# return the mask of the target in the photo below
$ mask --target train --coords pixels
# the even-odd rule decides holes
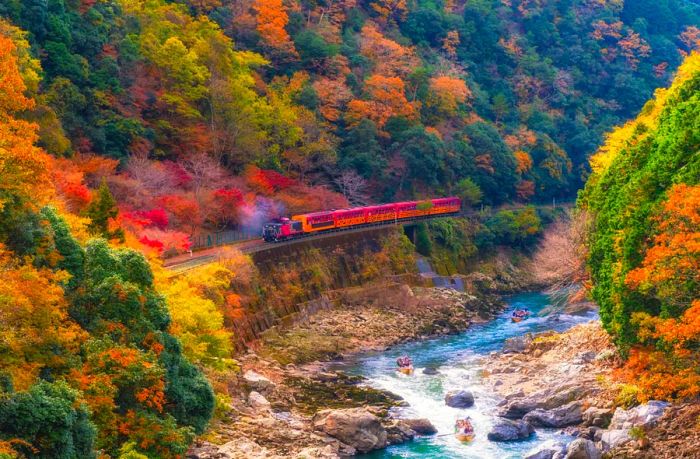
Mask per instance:
[[[263,225],[262,236],[265,242],[278,242],[307,236],[313,234],[373,225],[389,222],[397,222],[431,217],[437,215],[449,216],[459,213],[461,208],[461,199],[457,197],[444,197],[432,199],[415,201],[408,201],[335,210],[331,210],[295,215],[290,218],[278,218]]]

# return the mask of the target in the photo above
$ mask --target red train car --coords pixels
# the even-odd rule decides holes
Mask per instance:
[[[420,201],[410,201],[346,209],[323,211],[306,214],[295,215],[288,219],[279,219],[264,225],[263,230],[263,240],[273,242],[299,237],[316,232],[360,226],[385,222],[428,217],[435,215],[446,215],[459,213],[462,201],[456,197],[446,197]]]

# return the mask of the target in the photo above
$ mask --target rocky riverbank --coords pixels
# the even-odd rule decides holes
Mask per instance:
[[[240,358],[241,376],[229,384],[229,393],[235,394],[227,411],[189,452],[188,457],[197,459],[318,457],[329,458],[345,457],[409,440],[418,435],[435,433],[433,426],[424,420],[397,420],[389,416],[389,408],[403,404],[398,396],[364,386],[361,378],[348,376],[328,369],[328,362],[341,359],[355,353],[383,349],[403,342],[463,331],[472,324],[486,321],[502,310],[503,304],[490,288],[498,283],[479,277],[469,284],[470,293],[393,284],[350,289],[342,293],[337,308],[319,312],[305,322],[266,337],[252,350]]]
[[[671,406],[666,402],[653,401],[626,409],[622,407],[619,389],[612,381],[611,373],[618,363],[614,347],[598,322],[590,322],[560,334],[551,332],[529,335],[509,340],[502,352],[491,356],[485,363],[485,380],[495,392],[503,397],[498,415],[503,419],[494,429],[493,436],[503,439],[501,433],[518,430],[528,433],[537,428],[558,428],[564,434],[578,438],[567,447],[555,442],[529,454],[527,459],[545,459],[568,458],[584,459],[636,457],[643,458],[683,458],[697,457],[698,445],[697,406],[689,405]],[[680,430],[677,419],[681,414],[687,423]],[[517,435],[505,440],[519,440]]]

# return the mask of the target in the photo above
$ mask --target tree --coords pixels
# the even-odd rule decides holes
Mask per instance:
[[[253,8],[256,13],[257,29],[266,45],[279,52],[287,54],[295,55],[296,51],[288,33],[285,28],[288,22],[288,16],[282,0],[255,0],[253,4]]]
[[[15,442],[16,448],[29,457],[42,458],[71,459],[79,457],[88,459],[97,457],[94,447],[96,433],[95,426],[90,422],[88,409],[80,398],[78,392],[72,389],[64,382],[52,382],[42,381],[31,387],[28,391],[5,394],[0,401],[0,431],[5,439],[20,439],[28,443]]]
[[[114,238],[123,238],[123,232],[120,228],[114,229],[111,227],[119,212],[116,206],[116,202],[113,197],[105,180],[103,180],[98,190],[97,198],[94,198],[86,210],[86,215],[92,220],[88,227],[93,234],[100,235],[109,239]]]
[[[340,191],[350,203],[351,205],[358,206],[367,205],[367,198],[365,191],[367,184],[366,180],[356,172],[352,170],[344,171],[334,180]]]
[[[405,88],[403,80],[397,77],[386,77],[382,75],[376,74],[369,77],[365,83],[365,90],[368,100],[355,99],[349,102],[345,119],[350,127],[357,126],[361,120],[367,118],[375,122],[381,129],[390,117],[405,117],[413,120],[417,115],[414,105],[407,100],[405,94]]]
[[[460,180],[457,184],[454,192],[461,198],[464,205],[472,207],[480,203],[482,199],[482,192],[478,185],[471,179],[467,177]]]

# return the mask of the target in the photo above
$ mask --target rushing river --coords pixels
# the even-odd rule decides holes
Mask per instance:
[[[549,440],[567,442],[572,439],[562,435],[556,430],[539,429],[528,441],[505,443],[489,442],[487,435],[494,421],[498,400],[480,381],[480,361],[485,355],[501,349],[506,339],[526,333],[548,330],[564,331],[574,325],[597,318],[594,313],[578,316],[549,313],[550,297],[541,293],[529,293],[507,297],[508,309],[493,321],[473,327],[461,334],[402,345],[380,353],[368,354],[342,366],[346,372],[366,376],[371,386],[391,391],[401,396],[411,405],[400,409],[402,417],[429,418],[438,430],[437,436],[419,437],[412,442],[361,456],[365,458],[466,458],[490,459],[520,458]],[[471,390],[475,397],[475,406],[465,409],[450,408],[444,404],[444,393],[454,389]],[[475,427],[476,438],[468,444],[459,443],[452,434],[455,419],[469,415]],[[408,377],[395,371],[395,359],[402,354],[411,355],[416,371]],[[514,308],[528,308],[534,315],[521,323],[512,323],[509,317]],[[439,375],[426,375],[421,372],[425,367],[438,367]]]

